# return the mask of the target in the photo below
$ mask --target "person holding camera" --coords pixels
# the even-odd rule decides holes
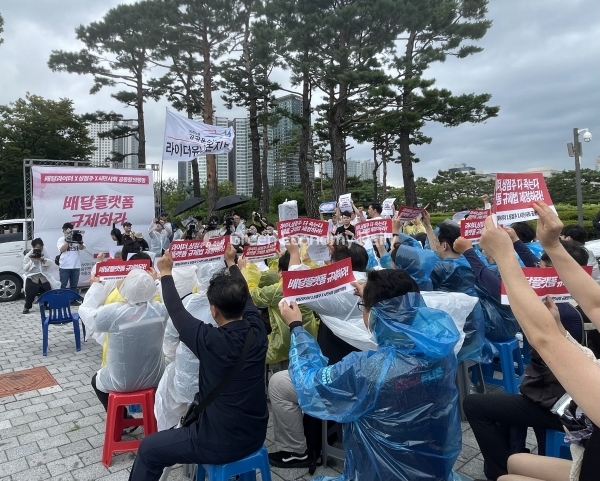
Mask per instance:
[[[83,242],[83,231],[75,230],[73,224],[67,222],[62,226],[63,236],[58,239],[57,244],[57,248],[59,251],[59,266],[60,288],[65,290],[68,284],[70,289],[76,292],[80,274],[81,263],[79,251],[85,249],[85,245]]]
[[[36,238],[31,243],[32,249],[25,253],[23,260],[23,265],[25,285],[25,302],[23,313],[27,315],[32,307],[33,301],[36,296],[52,289],[45,267],[49,267],[52,263],[47,257],[47,252],[45,251],[43,242],[41,238]]]
[[[149,250],[159,257],[163,255],[164,251],[168,249],[170,244],[170,239],[173,235],[171,223],[164,221],[162,216],[160,219],[154,218],[149,227],[148,231],[150,238],[150,246]]]

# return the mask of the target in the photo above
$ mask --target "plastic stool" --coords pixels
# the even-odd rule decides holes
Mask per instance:
[[[493,346],[498,350],[500,362],[493,362],[490,364],[484,364],[481,366],[485,383],[502,387],[506,393],[518,394],[520,384],[524,377],[524,365],[518,340],[515,338],[506,342],[492,342]],[[497,379],[493,377],[495,372],[502,372],[502,379]],[[515,362],[517,365],[515,369]]]
[[[228,481],[230,477],[239,475],[239,481],[256,481],[256,469],[260,470],[262,481],[271,481],[271,475],[267,448],[264,446],[256,452],[238,461],[221,465],[212,465],[206,464],[197,466],[196,481],[204,481],[206,473],[209,481]]]
[[[123,429],[128,427],[137,426],[143,426],[144,430],[144,437],[157,431],[157,426],[154,414],[154,408],[155,388],[126,393],[110,392],[107,413],[104,445],[103,449],[102,462],[106,467],[110,466],[112,455],[118,452],[124,452],[133,451],[138,450],[141,440],[121,441]],[[129,419],[124,418],[125,407],[132,404],[138,404],[142,406],[143,418]]]
[[[562,431],[550,430],[546,430],[546,456],[565,459],[568,460],[572,460],[569,443],[564,441],[565,433]]]

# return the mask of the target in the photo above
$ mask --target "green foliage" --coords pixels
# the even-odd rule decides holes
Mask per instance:
[[[551,197],[555,204],[567,204],[576,205],[576,191],[575,174],[574,170],[567,170],[555,173],[545,180]],[[596,171],[589,169],[581,169],[581,175],[582,197],[584,203],[591,204],[596,204],[600,203],[600,171]]]
[[[3,30],[4,21],[2,16],[0,14],[0,34],[2,33],[4,29]],[[2,37],[0,37],[0,44],[4,43],[2,42],[4,41]]]
[[[72,100],[62,99],[58,101],[47,100],[28,93],[24,99],[20,99],[5,106],[0,106],[0,214],[8,213],[9,217],[18,217],[24,215],[23,158],[41,158],[57,160],[88,160],[94,150],[93,142],[88,136],[86,125],[80,116],[75,114]]]

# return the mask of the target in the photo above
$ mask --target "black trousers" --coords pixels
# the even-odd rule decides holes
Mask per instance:
[[[27,278],[25,284],[25,303],[24,308],[31,309],[34,300],[36,296],[42,294],[47,291],[51,290],[50,282],[40,282],[36,283],[29,278]]]
[[[103,406],[106,412],[107,410],[109,398],[109,393],[101,391],[97,388],[96,384],[96,380],[97,374],[94,374],[91,380],[91,384],[99,400]]]
[[[525,430],[530,426],[534,429],[538,442],[538,454],[545,454],[545,430],[550,429],[563,431],[562,425],[558,416],[534,403],[524,396],[517,394],[471,394],[464,399],[463,404],[464,412],[476,438],[485,462],[484,472],[487,478],[495,481],[499,476],[507,474],[507,459],[514,452],[511,448],[511,432],[515,433],[515,428],[521,428]]]
[[[142,440],[129,478],[130,481],[151,481],[160,479],[164,468],[178,463],[185,464],[224,464],[241,459],[255,452],[262,446],[261,442],[250,449],[224,453],[212,451],[202,447],[198,437],[199,424],[195,424],[185,428],[171,429],[152,434]]]

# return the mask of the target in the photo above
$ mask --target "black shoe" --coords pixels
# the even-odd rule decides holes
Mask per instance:
[[[22,312],[24,314],[26,314],[30,313],[30,309],[26,308],[24,308]]]
[[[309,467],[311,463],[310,459],[307,452],[302,454],[283,451],[279,451],[274,453],[269,453],[269,462],[271,466],[282,468],[298,468]]]

